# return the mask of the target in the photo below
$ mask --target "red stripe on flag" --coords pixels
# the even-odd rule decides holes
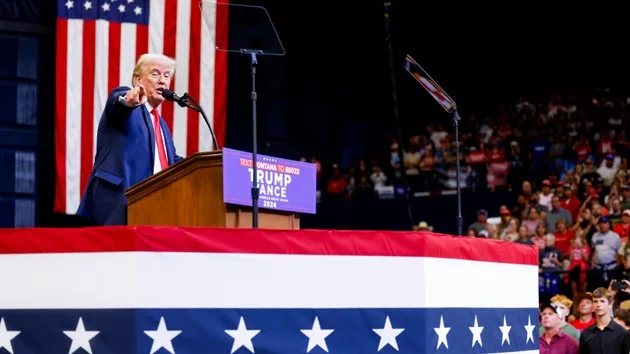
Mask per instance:
[[[66,88],[67,76],[67,34],[68,30],[67,25],[67,20],[63,19],[57,19],[56,28],[56,87],[55,110],[55,146],[56,152],[55,156],[56,174],[56,182],[54,210],[60,213],[66,213],[66,138],[66,98],[67,92]]]
[[[188,91],[191,96],[195,98],[199,98],[200,88],[200,67],[201,45],[201,11],[195,11],[197,6],[198,0],[191,0],[190,37],[189,46],[190,50],[188,67],[189,66]],[[192,110],[188,110],[187,117],[187,157],[199,151],[199,122],[200,118],[198,113]]]
[[[163,54],[176,59],[177,23],[177,0],[165,0],[164,38],[164,45]],[[173,117],[174,107],[173,102],[169,101],[164,101],[162,104],[162,117],[166,122],[172,134],[174,134],[173,128],[174,116]],[[175,83],[176,77],[172,77],[170,89],[175,88]]]
[[[148,26],[142,25],[136,25],[136,60],[138,60],[141,55],[147,53],[149,49],[149,31]]]
[[[227,89],[228,59],[227,52],[221,51],[215,51],[215,63],[214,108],[214,118],[213,127],[219,146],[214,149],[224,146],[224,142],[226,133],[227,105]],[[228,22],[229,14],[228,10],[229,6],[217,6],[216,13],[216,27],[215,29],[216,43],[223,43],[227,44],[228,39]]]
[[[124,45],[124,41],[121,37],[121,24],[116,22],[109,22],[109,42],[108,46],[109,50],[108,61],[108,94],[120,84],[120,63],[121,53],[120,48],[121,44]]]
[[[80,193],[83,194],[87,186],[92,167],[93,159],[93,140],[94,120],[94,92],[95,70],[95,60],[96,22],[93,20],[87,20],[83,22],[83,45],[82,66],[82,91],[81,98],[82,102],[81,115],[81,142],[80,175]]]

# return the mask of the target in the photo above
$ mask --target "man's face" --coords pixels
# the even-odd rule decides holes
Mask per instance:
[[[558,210],[561,207],[559,198],[555,197],[553,198],[552,199],[552,207],[554,210]]]
[[[135,78],[134,84],[137,85],[142,84],[146,90],[148,102],[154,107],[158,107],[164,100],[163,95],[162,97],[161,92],[164,88],[169,89],[171,82],[171,73],[170,69],[167,65],[157,62],[150,62],[145,65],[144,71],[140,76]]]
[[[602,298],[596,298],[594,299],[595,315],[599,317],[604,316],[609,313],[610,313],[611,305],[605,297],[600,297]]]
[[[598,225],[600,225],[600,232],[602,233],[606,233],[610,230],[610,226],[608,222],[602,222]]]
[[[580,314],[591,314],[593,311],[593,303],[591,300],[587,299],[583,299],[580,303],[579,306],[579,310]]]
[[[564,188],[563,193],[564,191],[564,196],[567,198],[571,198],[572,196],[572,190],[569,188]]]
[[[560,319],[557,314],[550,309],[546,308],[542,311],[541,316],[541,325],[546,329],[553,329],[558,328],[558,327],[560,323]]]

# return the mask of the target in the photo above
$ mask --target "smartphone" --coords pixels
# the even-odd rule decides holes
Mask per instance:
[[[627,284],[624,282],[620,281],[616,281],[616,282],[612,284],[612,289],[617,291],[622,290],[627,288]]]

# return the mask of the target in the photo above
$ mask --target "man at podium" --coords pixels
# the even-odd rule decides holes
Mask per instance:
[[[160,54],[144,54],[139,59],[132,73],[132,88],[122,86],[113,90],[108,98],[98,126],[97,147],[94,165],[81,201],[77,214],[99,225],[125,225],[127,221],[127,201],[124,193],[127,188],[180,161],[183,158],[177,155],[171,134],[164,120],[159,116],[158,107],[165,100],[161,93],[163,89],[170,89],[171,81],[175,72],[175,60]]]

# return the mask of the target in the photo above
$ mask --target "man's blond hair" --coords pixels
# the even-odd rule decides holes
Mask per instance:
[[[142,75],[147,65],[151,63],[159,63],[164,64],[168,66],[170,71],[171,77],[173,77],[175,73],[176,65],[176,61],[172,58],[162,54],[151,53],[147,53],[140,56],[134,68],[132,76],[132,87],[135,78]]]
[[[550,300],[551,304],[552,303],[558,302],[561,303],[569,309],[570,309],[573,303],[574,302],[564,295],[554,295]]]

